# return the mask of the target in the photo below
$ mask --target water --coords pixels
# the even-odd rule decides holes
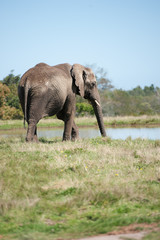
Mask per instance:
[[[156,128],[151,127],[153,128],[106,128],[106,135],[113,139],[121,139],[125,140],[126,138],[130,137],[133,139],[139,138],[156,140],[160,138],[160,127],[154,127]],[[63,133],[63,128],[38,128],[38,137],[52,138],[55,137],[62,137]],[[98,128],[79,128],[80,138],[94,138],[100,136],[101,136]],[[24,129],[16,129],[12,130],[0,130],[0,137],[12,137],[10,136],[19,137],[25,137],[26,135],[26,130]]]

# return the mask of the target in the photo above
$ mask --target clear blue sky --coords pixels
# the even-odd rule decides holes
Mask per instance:
[[[90,64],[94,64],[105,69],[107,76],[116,88],[131,89],[139,85],[143,87],[153,84],[160,87],[160,0],[0,0],[0,80],[10,73],[10,70],[14,69],[14,74],[22,74],[31,67],[40,62],[44,62],[53,65],[66,62],[71,64],[78,63],[83,65]]]

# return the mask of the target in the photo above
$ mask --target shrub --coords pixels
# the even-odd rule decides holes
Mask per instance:
[[[18,109],[17,109],[14,107],[6,106],[4,106],[0,108],[0,119],[4,120],[17,119],[22,119],[23,117],[22,111]]]
[[[76,106],[76,115],[81,116],[94,115],[94,111],[92,105],[88,104],[90,103],[83,102],[81,103],[77,103]]]

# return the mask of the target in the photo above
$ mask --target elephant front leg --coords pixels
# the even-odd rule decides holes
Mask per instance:
[[[71,135],[73,122],[73,115],[69,116],[66,116],[66,118],[64,122],[64,130],[63,137],[63,141],[67,141],[71,139]]]
[[[79,139],[79,132],[78,128],[73,120],[72,130],[71,135],[71,140],[74,141],[77,139]]]

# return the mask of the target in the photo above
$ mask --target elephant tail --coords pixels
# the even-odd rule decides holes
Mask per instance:
[[[28,118],[27,115],[27,109],[28,97],[29,85],[27,79],[26,80],[24,88],[24,129],[25,127],[25,120],[26,122]]]

